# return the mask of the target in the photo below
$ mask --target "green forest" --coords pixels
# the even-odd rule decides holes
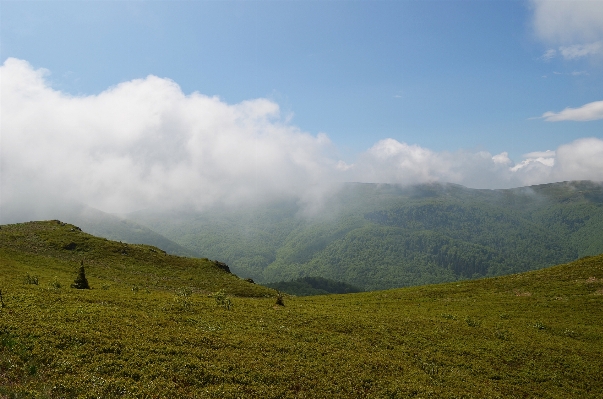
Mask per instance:
[[[304,277],[289,281],[284,281],[273,283],[267,283],[266,286],[291,295],[302,296],[306,296],[332,294],[344,294],[361,292],[362,290],[357,287],[344,283],[320,277]]]
[[[603,187],[599,182],[566,182],[503,190],[477,190],[451,184],[434,184],[405,187],[373,184],[347,184],[322,203],[319,211],[309,213],[298,203],[284,201],[234,210],[227,208],[213,208],[204,212],[159,212],[143,211],[128,215],[128,220],[147,227],[199,256],[205,256],[226,262],[236,274],[263,283],[272,283],[308,277],[321,277],[350,284],[365,290],[375,290],[495,276],[537,269],[603,252]]]

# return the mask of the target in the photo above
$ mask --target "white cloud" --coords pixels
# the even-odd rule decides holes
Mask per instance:
[[[585,57],[587,56],[601,54],[603,51],[603,46],[602,42],[598,41],[593,43],[583,44],[576,44],[569,46],[560,46],[559,50],[561,54],[564,58],[569,60],[574,59]]]
[[[73,97],[52,89],[44,82],[45,70],[35,70],[25,61],[8,59],[1,68],[2,109],[1,166],[2,201],[21,201],[23,196],[35,196],[42,201],[50,196],[73,199],[107,211],[125,211],[154,206],[202,206],[218,203],[235,203],[243,198],[247,201],[285,195],[304,196],[310,186],[315,187],[332,181],[333,162],[327,155],[333,146],[325,135],[312,136],[279,120],[279,105],[265,99],[252,100],[233,105],[196,93],[185,95],[174,81],[153,76],[119,84],[97,95]]]
[[[560,146],[558,150],[536,151],[524,155],[522,161],[514,164],[505,152],[493,156],[485,151],[434,152],[419,146],[401,143],[393,139],[381,140],[370,149],[347,171],[355,181],[400,184],[411,184],[427,182],[450,182],[476,188],[506,188],[568,180],[589,180],[603,181],[603,140],[596,138],[586,138]]]
[[[598,0],[566,0],[562,1],[550,0],[532,0],[534,15],[533,23],[536,35],[545,42],[565,45],[579,43],[587,43],[597,41],[603,36],[603,2]]]
[[[439,172],[444,169],[443,160],[438,157],[436,153],[416,145],[411,145],[389,138],[378,142],[366,152],[356,164],[350,169],[356,177],[365,182],[413,184],[423,182],[430,182],[439,180]]]
[[[596,101],[584,105],[578,108],[566,108],[562,111],[556,113],[551,111],[545,112],[541,117],[550,122],[567,121],[589,121],[603,119],[603,101]]]
[[[508,155],[508,152],[503,152],[501,153],[493,156],[492,159],[495,164],[500,164],[507,165],[512,163],[512,162]]]
[[[603,180],[603,140],[596,138],[583,138],[568,144],[564,144],[557,149],[556,154],[555,179],[561,180],[592,180],[599,181]]]
[[[549,150],[545,151],[538,151],[529,153],[524,155],[524,160],[509,169],[515,173],[521,169],[534,167],[534,165],[543,165],[549,167],[553,167],[555,163],[555,158],[556,152],[554,151]]]
[[[536,36],[549,46],[558,47],[548,49],[543,56],[543,60],[549,60],[559,54],[564,58],[568,60],[603,54],[603,1],[595,0],[567,0],[563,1],[543,0],[531,0],[534,12],[533,19],[533,25]]]
[[[553,49],[548,49],[542,56],[541,58],[546,61],[548,61],[554,58],[557,54],[557,50]]]
[[[461,184],[472,187],[489,188],[513,186],[516,182],[512,182],[512,176],[506,163],[496,162],[502,160],[502,156],[497,156],[496,161],[490,153],[481,151],[477,152],[462,151],[454,152],[434,152],[416,145],[410,145],[391,139],[386,139],[378,142],[364,154],[353,166],[349,171],[352,176],[351,180],[366,182],[401,184],[414,184],[428,182],[449,182]]]
[[[603,180],[603,140],[592,138],[579,140],[560,146],[557,150],[526,154],[516,166],[505,151],[495,156],[486,151],[439,152],[391,139],[380,140],[350,164],[337,159],[334,146],[325,134],[311,135],[290,124],[280,116],[278,105],[266,98],[231,104],[197,93],[185,95],[174,81],[153,76],[121,83],[97,95],[71,96],[51,88],[45,80],[48,71],[33,68],[25,61],[9,59],[0,67],[1,101],[0,162],[0,209],[6,204],[31,204],[44,207],[64,201],[76,201],[107,211],[128,211],[150,207],[170,207],[189,206],[201,208],[217,204],[236,204],[287,197],[297,199],[311,210],[336,183],[343,181],[402,184],[433,182],[452,182],[475,188],[501,188],[575,179]]]

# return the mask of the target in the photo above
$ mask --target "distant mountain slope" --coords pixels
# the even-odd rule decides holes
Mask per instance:
[[[504,190],[477,190],[451,184],[433,184],[408,187],[372,184],[347,184],[335,195],[324,202],[321,213],[308,216],[299,204],[287,202],[234,210],[215,209],[202,213],[163,213],[139,212],[127,217],[145,225],[187,248],[230,264],[237,274],[262,282],[288,280],[309,276],[318,276],[348,283],[367,289],[381,289],[499,275],[536,269],[603,252],[603,186],[599,183],[584,181],[558,183]]]
[[[218,262],[205,259],[188,258],[170,255],[155,247],[138,244],[128,244],[97,237],[83,232],[76,226],[55,220],[49,221],[4,225],[0,225],[0,256],[3,266],[13,268],[9,278],[24,278],[26,274],[34,275],[46,280],[44,284],[50,284],[53,277],[60,285],[68,287],[73,280],[80,265],[84,265],[92,288],[101,288],[105,285],[131,286],[136,289],[155,290],[175,290],[188,289],[192,291],[209,293],[223,289],[232,295],[247,296],[262,296],[271,295],[275,292],[262,286],[245,281],[225,270]]]
[[[87,232],[94,235],[105,238],[135,244],[143,244],[152,245],[162,249],[168,253],[175,255],[191,257],[201,257],[201,255],[195,251],[184,247],[146,227],[132,221],[99,211],[93,208],[85,208],[79,214],[71,216],[67,215],[63,220],[77,225]]]
[[[90,234],[109,239],[134,244],[146,244],[155,246],[171,254],[192,257],[203,257],[193,250],[185,248],[178,244],[144,226],[129,220],[77,203],[49,204],[45,207],[37,209],[28,209],[11,203],[3,204],[1,224],[14,223],[36,220],[47,220],[54,219],[73,224]]]

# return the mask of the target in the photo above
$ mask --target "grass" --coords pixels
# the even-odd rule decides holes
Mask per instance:
[[[52,221],[2,227],[0,231],[0,289],[5,307],[0,309],[0,397],[18,398],[107,397],[149,398],[162,397],[245,398],[431,398],[569,398],[599,398],[603,390],[603,328],[603,256],[584,258],[574,263],[522,274],[474,281],[353,294],[306,297],[284,297],[284,306],[276,306],[276,292],[246,282],[217,268],[211,261],[170,257],[147,246],[126,246],[127,255],[121,255],[122,244],[95,238]],[[75,278],[82,257],[92,290],[75,290],[68,287]],[[26,283],[27,275],[38,277],[38,284]],[[74,241],[76,249],[63,249]]]

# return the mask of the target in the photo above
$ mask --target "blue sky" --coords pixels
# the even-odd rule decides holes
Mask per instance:
[[[197,1],[31,2],[1,1],[1,63],[11,58],[27,62],[29,71],[48,70],[43,79],[48,89],[67,97],[83,98],[96,96],[120,84],[153,75],[176,82],[185,96],[197,92],[233,106],[252,99],[266,99],[279,106],[278,122],[317,138],[322,132],[331,141],[329,159],[352,167],[368,157],[378,143],[400,154],[394,168],[420,149],[442,158],[452,154],[486,152],[493,156],[506,152],[508,168],[517,167],[541,154],[589,137],[597,147],[603,138],[603,68],[603,2],[555,2],[545,1]],[[501,186],[544,182],[574,175],[549,175],[545,178],[508,179]],[[578,178],[603,178],[598,162]],[[435,173],[435,180],[451,180],[471,186],[470,177],[456,178]],[[370,180],[369,174],[353,174],[354,180]],[[576,109],[575,113],[559,114],[567,107]],[[586,111],[587,117],[574,115]]]

